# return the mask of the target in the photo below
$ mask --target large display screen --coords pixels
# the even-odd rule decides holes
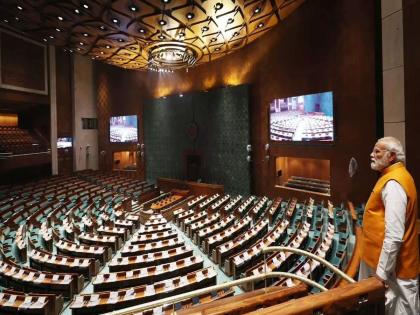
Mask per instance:
[[[67,148],[72,147],[72,138],[70,137],[60,137],[58,138],[57,139],[57,148]]]
[[[270,140],[275,141],[322,142],[334,142],[334,127],[333,104],[333,93],[330,91],[320,93],[289,97],[278,99],[274,99],[270,105]]]
[[[110,142],[124,143],[129,142],[138,142],[137,115],[132,115],[130,116],[115,116],[110,118]]]

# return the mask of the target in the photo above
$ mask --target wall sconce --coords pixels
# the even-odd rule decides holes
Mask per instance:
[[[252,148],[251,144],[248,144],[246,147],[247,155],[246,160],[247,158],[247,162],[251,162],[251,154]]]
[[[265,161],[267,161],[268,162],[270,158],[270,146],[267,142],[264,147],[265,153]]]

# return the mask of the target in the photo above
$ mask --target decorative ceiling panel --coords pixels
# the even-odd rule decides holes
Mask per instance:
[[[132,0],[38,0],[24,0],[20,1],[0,0],[0,16],[3,26],[21,31],[30,37],[49,44],[59,46],[68,51],[83,54],[110,64],[129,69],[171,71],[212,61],[246,45],[262,35],[287,17],[302,4],[304,0]]]

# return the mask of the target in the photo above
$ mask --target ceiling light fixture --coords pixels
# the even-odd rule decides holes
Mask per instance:
[[[195,15],[193,14],[195,13],[189,12],[186,14],[187,19],[191,19],[194,18]]]
[[[109,45],[104,46],[108,49],[110,49],[112,47]]]
[[[216,3],[214,7],[216,11],[217,11],[223,8],[223,3],[219,2],[217,3]]]
[[[54,29],[58,32],[61,32],[61,29],[58,28]]]
[[[85,37],[88,37],[90,35],[87,33],[83,33],[84,38]]]
[[[139,32],[144,34],[146,31],[145,29],[141,28],[138,29]]]
[[[258,7],[254,9],[254,13],[257,14],[261,12],[261,8],[259,7]]]
[[[79,15],[80,14],[80,10],[76,8],[75,10],[74,8],[74,12]]]
[[[63,21],[65,19],[61,16],[56,17],[59,19],[57,20]]]
[[[263,24],[262,22],[258,24],[258,28],[260,28],[264,26],[264,22]]]
[[[118,42],[124,42],[124,39],[120,38],[118,38]]]
[[[201,30],[203,31],[201,32],[205,32],[209,30],[209,27],[207,26],[203,26]]]
[[[50,39],[54,39],[54,36],[50,35],[49,37]]]
[[[6,23],[10,22],[6,19],[2,20]]]
[[[106,27],[103,25],[102,24],[99,28],[104,31],[106,30]]]
[[[185,68],[189,67],[195,64],[199,60],[200,60],[203,54],[202,50],[196,46],[187,42],[171,41],[163,41],[155,42],[146,47],[146,51],[148,54],[148,67],[158,69],[166,69],[171,70]]]
[[[132,3],[129,7],[129,9],[133,12],[137,12],[138,11],[138,7],[133,4]]]
[[[86,9],[89,9],[89,5],[85,3],[81,5]]]
[[[160,21],[159,19],[159,24],[162,26],[166,25],[167,23],[165,20],[161,19]]]
[[[17,9],[22,11],[23,9],[23,7],[19,5],[17,5]]]
[[[115,24],[119,24],[119,20],[115,18],[112,18],[112,22]]]

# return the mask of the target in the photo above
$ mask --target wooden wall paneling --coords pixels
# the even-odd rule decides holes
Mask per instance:
[[[420,79],[420,43],[419,39],[420,19],[420,0],[403,0],[403,20],[404,42],[404,58],[405,110],[406,128],[405,132],[406,142],[406,150],[407,168],[411,173],[418,187],[420,187],[420,148],[418,138],[419,132],[418,125],[420,114],[420,108],[419,104],[420,96],[420,91],[418,87]]]
[[[0,87],[15,90],[45,95],[49,94],[48,93],[47,54],[46,46],[37,42],[7,31],[0,30],[0,53],[1,57],[0,78]]]

